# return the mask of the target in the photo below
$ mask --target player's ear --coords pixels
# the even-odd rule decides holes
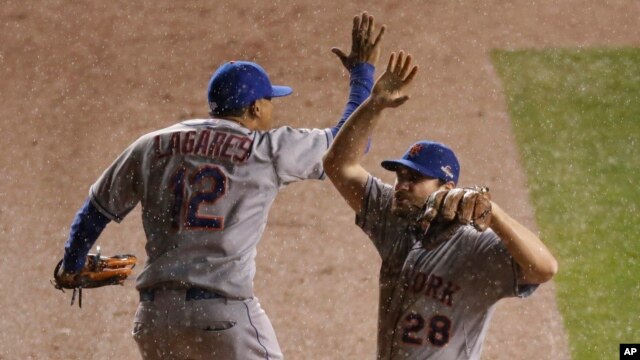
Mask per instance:
[[[248,108],[247,111],[248,111],[250,116],[256,118],[260,117],[261,113],[261,110],[260,105],[258,101],[254,101]]]
[[[450,190],[455,188],[455,183],[451,181],[449,181],[445,183],[439,188],[441,189]]]

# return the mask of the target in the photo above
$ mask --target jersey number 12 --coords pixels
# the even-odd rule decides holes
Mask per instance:
[[[194,230],[222,230],[224,227],[224,216],[203,215],[199,213],[200,206],[204,204],[211,205],[225,195],[227,178],[223,171],[217,166],[208,165],[195,169],[189,169],[182,167],[176,171],[171,180],[171,184],[174,190],[174,195],[175,201],[172,210],[172,226],[177,229]]]

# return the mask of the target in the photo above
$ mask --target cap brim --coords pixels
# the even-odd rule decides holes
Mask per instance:
[[[403,166],[411,169],[425,176],[433,178],[439,178],[437,174],[435,174],[428,170],[408,160],[404,159],[400,159],[396,160],[386,160],[381,162],[381,166],[385,169],[391,171],[397,171],[398,167]]]
[[[273,85],[272,88],[272,97],[281,97],[290,95],[293,91],[291,87],[285,86]]]

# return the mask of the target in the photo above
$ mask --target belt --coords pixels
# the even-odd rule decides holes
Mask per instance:
[[[199,288],[195,287],[185,288],[185,301],[200,300],[213,299],[220,298],[224,298],[224,296],[206,289]],[[154,301],[156,291],[163,290],[165,289],[161,288],[151,288],[149,289],[144,289],[139,291],[140,297],[140,301]]]

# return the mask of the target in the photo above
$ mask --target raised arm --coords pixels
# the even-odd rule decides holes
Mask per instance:
[[[527,284],[541,284],[551,279],[556,273],[558,269],[558,265],[556,260],[549,250],[539,238],[532,232],[510,216],[500,207],[496,203],[492,202],[492,210],[491,227],[495,233],[499,236],[516,262],[520,265],[521,271],[521,275],[520,282]]]
[[[381,40],[386,28],[384,24],[380,29],[378,34],[374,39],[375,27],[374,17],[364,12],[359,16],[355,16],[353,20],[351,53],[347,55],[340,49],[335,47],[330,50],[338,57],[344,66],[350,72],[350,91],[349,98],[341,117],[337,124],[331,130],[335,138],[339,130],[349,116],[370,94],[373,84],[373,76],[375,71],[375,67],[380,55],[380,48]]]
[[[377,123],[383,109],[391,107],[398,107],[410,98],[401,91],[413,80],[418,68],[411,65],[412,57],[401,52],[397,55],[392,53],[385,71],[376,82],[370,96],[351,114],[322,160],[325,172],[339,192],[353,210],[359,213],[361,208],[367,179],[369,174],[361,165],[362,158],[364,154],[363,150]]]

